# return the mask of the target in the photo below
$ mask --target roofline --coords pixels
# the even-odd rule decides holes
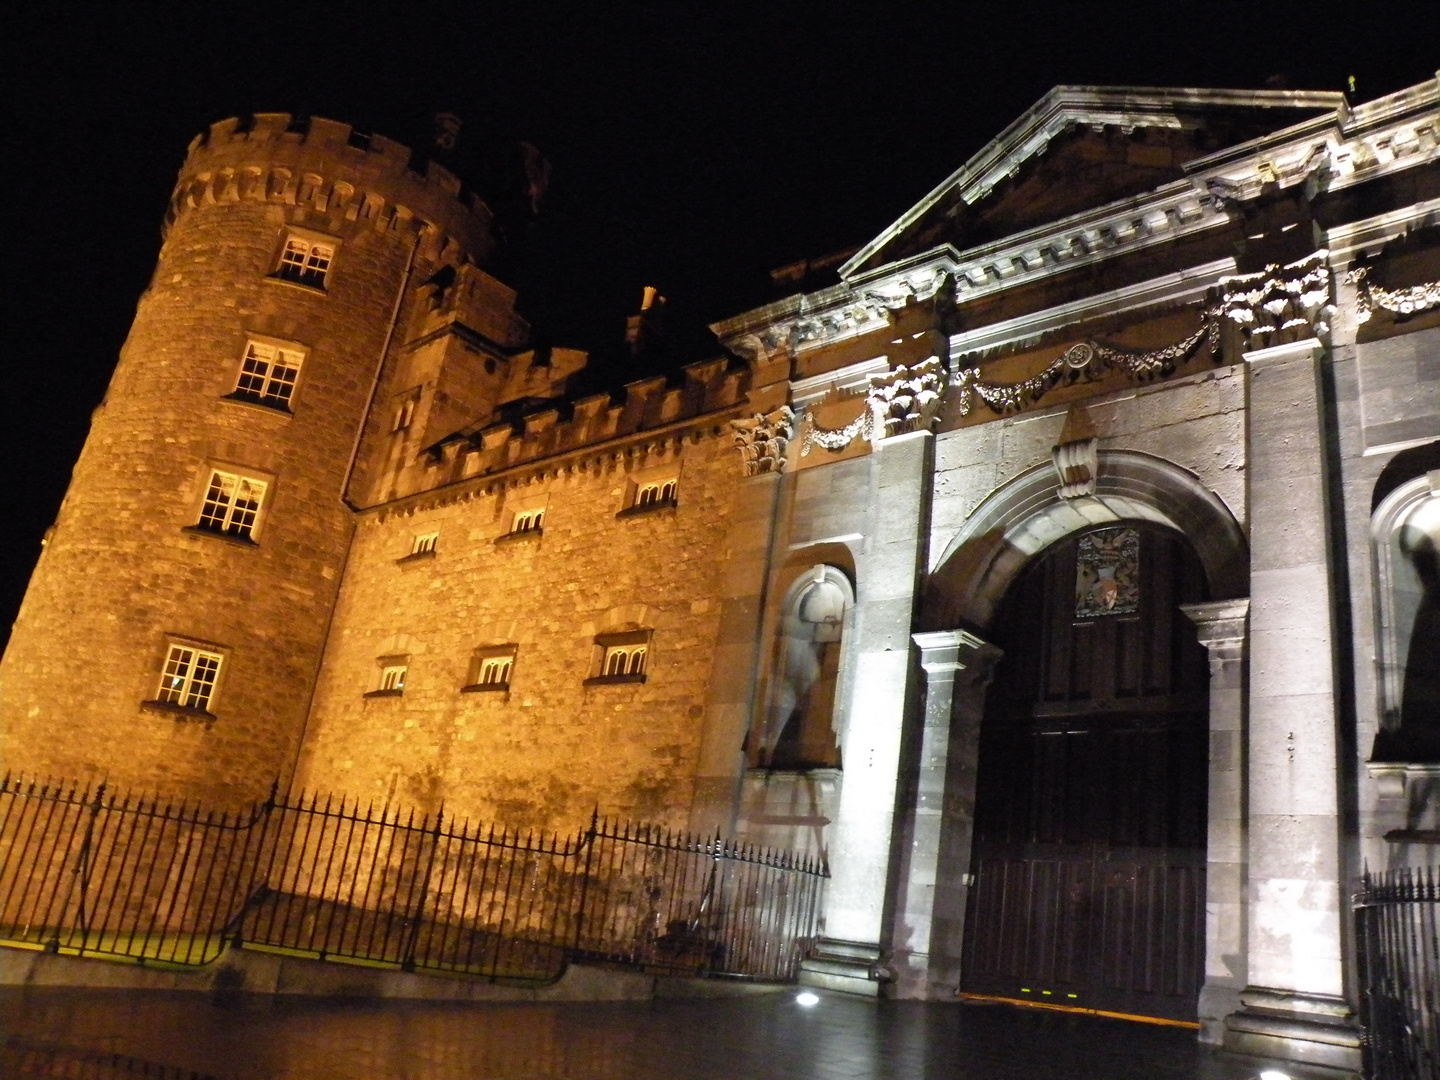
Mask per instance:
[[[842,280],[852,277],[864,264],[950,192],[956,188],[968,204],[979,200],[1004,178],[1014,173],[1024,161],[1043,150],[1055,136],[1074,123],[1098,123],[1138,127],[1155,126],[1182,127],[1179,112],[1205,106],[1313,109],[1339,114],[1342,120],[1349,107],[1342,92],[1322,91],[1239,90],[1188,88],[1104,87],[1064,85],[1053,88],[964,164],[842,265],[838,272]]]

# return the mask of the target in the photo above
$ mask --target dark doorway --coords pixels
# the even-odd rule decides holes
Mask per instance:
[[[1023,1000],[1193,1022],[1203,973],[1207,760],[1207,658],[1179,604],[1207,599],[1203,570],[1188,543],[1176,533],[1150,524],[1126,523],[1076,534],[1051,546],[1026,569],[1007,593],[989,636],[1006,651],[989,694],[981,732],[971,899],[968,909],[963,991]]]

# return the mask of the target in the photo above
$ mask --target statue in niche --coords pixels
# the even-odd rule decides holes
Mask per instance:
[[[848,580],[837,569],[820,564],[789,591],[782,616],[777,670],[772,699],[758,753],[758,766],[779,769],[839,768],[840,764],[839,737],[835,722],[836,693],[839,681],[845,622],[853,599]]]
[[[1400,730],[1412,761],[1440,762],[1440,538],[1415,520],[1422,516],[1418,514],[1399,530],[1398,546],[1413,567],[1421,592],[1411,628],[1403,681]]]

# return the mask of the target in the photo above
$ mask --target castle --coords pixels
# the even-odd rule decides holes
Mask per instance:
[[[274,113],[217,123],[192,142],[170,204],[159,261],[34,574],[0,670],[4,767],[239,804],[281,783],[527,826],[568,828],[601,810],[826,853],[833,875],[809,981],[839,989],[913,997],[1052,992],[1121,1012],[1199,1021],[1205,1041],[1353,1069],[1358,1058],[1345,898],[1361,868],[1434,862],[1440,787],[1440,84],[1433,80],[1359,107],[1329,92],[1056,88],[817,287],[716,324],[717,357],[588,397],[569,389],[587,356],[533,346],[511,289],[495,277],[492,211],[444,167],[339,122]]]

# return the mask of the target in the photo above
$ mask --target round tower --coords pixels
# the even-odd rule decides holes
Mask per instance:
[[[346,492],[406,298],[442,264],[486,263],[493,247],[490,211],[442,167],[413,171],[406,147],[333,121],[262,113],[248,121],[224,120],[193,140],[168,210],[159,258],[28,589],[0,669],[0,759],[8,770],[155,789],[229,803],[263,794],[275,778],[289,779],[353,527]]]

